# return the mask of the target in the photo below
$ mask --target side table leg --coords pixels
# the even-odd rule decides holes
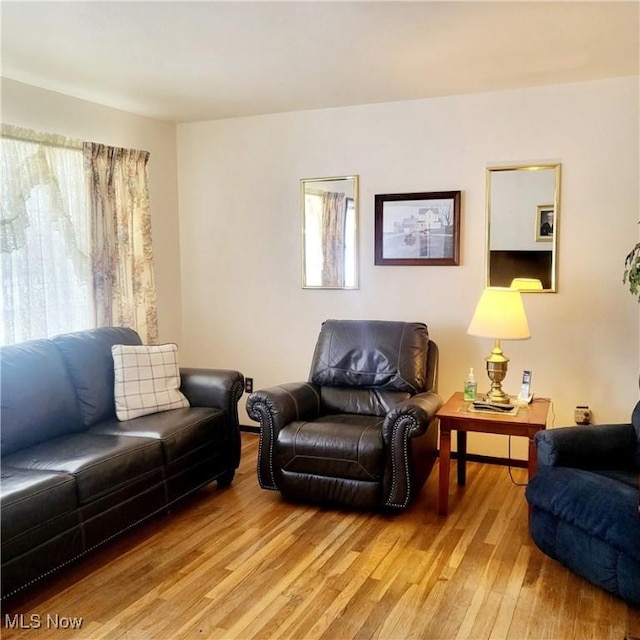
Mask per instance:
[[[528,463],[528,480],[531,481],[535,474],[537,469],[537,447],[536,449],[534,438],[530,436],[529,440]]]
[[[458,430],[457,433],[457,481],[459,486],[464,486],[466,483],[466,467],[467,445],[467,432]]]
[[[528,481],[530,482],[534,476],[536,472],[537,468],[537,447],[536,449],[534,438],[530,436],[529,440],[528,463]],[[530,522],[532,508],[530,504],[528,506],[528,518]]]
[[[443,421],[441,418],[440,425],[440,441],[439,464],[439,503],[438,514],[447,516],[448,510],[449,476],[450,472],[450,459],[451,437],[451,432],[448,428],[443,428]]]

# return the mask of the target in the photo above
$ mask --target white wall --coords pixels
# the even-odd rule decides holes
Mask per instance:
[[[176,151],[176,125],[156,121],[3,78],[1,82],[2,122],[45,132],[122,147],[142,149],[150,151],[149,170],[150,195],[154,249],[155,277],[157,291],[160,340],[165,341],[180,341],[180,273]]]
[[[183,334],[180,356],[193,365],[233,367],[254,378],[256,388],[306,378],[320,323],[327,318],[369,318],[425,321],[441,351],[439,393],[444,397],[461,388],[469,365],[482,372],[491,343],[465,333],[484,283],[485,247],[485,170],[488,165],[558,161],[562,163],[561,217],[559,221],[558,293],[524,296],[532,334],[530,341],[502,343],[511,361],[506,390],[517,393],[522,369],[533,369],[533,392],[554,399],[554,426],[572,424],[575,404],[589,404],[597,421],[627,421],[638,396],[638,304],[621,283],[624,257],[638,238],[639,192],[639,86],[637,77],[494,93],[304,112],[178,125],[178,148]],[[360,175],[360,291],[302,290],[299,179],[352,174]],[[452,190],[463,190],[460,267],[374,267],[374,194]],[[469,451],[501,456],[508,452],[504,437],[477,436],[469,439]],[[516,455],[524,457],[523,442],[516,443]],[[242,400],[241,420],[248,423]]]
[[[320,322],[329,317],[424,320],[441,349],[440,392],[443,398],[461,387],[469,365],[481,372],[491,344],[465,332],[484,283],[485,201],[485,169],[493,164],[561,161],[562,173],[558,294],[524,296],[533,339],[502,344],[511,360],[506,390],[517,393],[521,369],[532,368],[534,393],[554,399],[555,425],[571,424],[575,404],[590,404],[597,422],[627,420],[638,395],[638,304],[621,283],[623,258],[638,238],[639,192],[639,134],[638,77],[468,96],[282,114],[178,126],[178,171],[176,170],[176,127],[9,80],[2,80],[2,120],[11,124],[109,144],[149,149],[152,215],[161,340],[179,342],[183,365],[234,367],[255,378],[256,388],[306,378]],[[360,291],[302,290],[299,179],[350,174],[360,175]],[[460,267],[382,267],[373,265],[373,209],[375,193],[463,190]],[[507,455],[502,437],[470,437],[470,450],[491,455]],[[517,443],[516,454],[524,457],[523,443]],[[249,422],[241,401],[242,422]]]

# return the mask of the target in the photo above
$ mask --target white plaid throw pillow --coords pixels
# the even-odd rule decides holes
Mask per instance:
[[[154,346],[113,345],[112,350],[115,380],[114,391],[117,420],[123,421],[145,415],[189,406],[189,402],[179,389],[180,385],[180,375],[177,354],[177,344],[165,344]]]

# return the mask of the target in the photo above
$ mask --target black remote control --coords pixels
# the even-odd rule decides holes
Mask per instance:
[[[474,409],[503,412],[508,412],[512,411],[513,407],[512,405],[501,405],[483,402],[474,401],[473,404]]]

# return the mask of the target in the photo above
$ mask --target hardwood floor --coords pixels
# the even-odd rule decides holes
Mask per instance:
[[[466,487],[459,491],[452,477],[449,517],[437,516],[437,467],[432,473],[418,500],[406,511],[394,516],[345,512],[286,504],[277,493],[259,489],[255,475],[258,436],[245,433],[243,437],[243,461],[232,487],[221,491],[211,485],[170,513],[127,534],[33,590],[3,604],[1,637],[5,640],[57,638],[98,640],[205,639],[314,639],[458,639],[506,638],[515,639],[617,639],[640,635],[640,612],[593,586],[542,554],[529,539],[524,488],[511,483],[507,468],[469,462]],[[520,483],[526,481],[526,470],[513,469],[513,478]]]

